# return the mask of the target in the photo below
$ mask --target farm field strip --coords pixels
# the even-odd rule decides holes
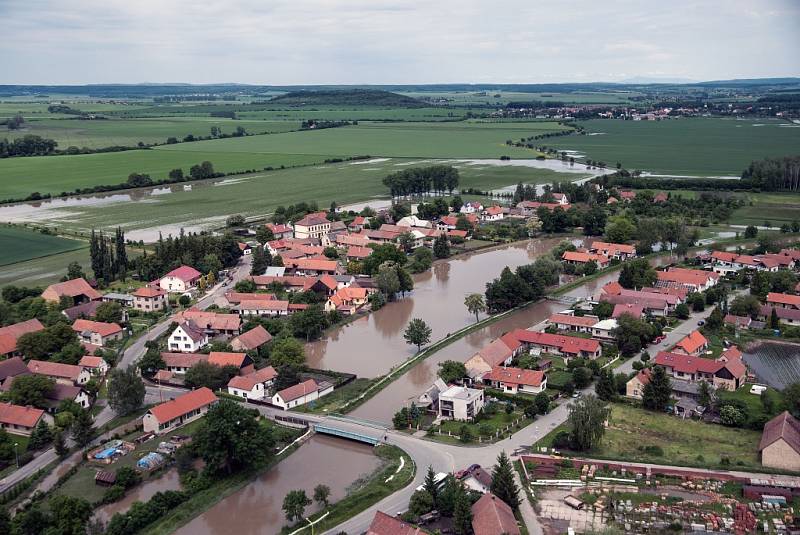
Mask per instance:
[[[76,240],[64,238],[18,227],[2,225],[0,229],[0,266],[26,261],[32,259],[70,251],[86,247],[86,243]]]

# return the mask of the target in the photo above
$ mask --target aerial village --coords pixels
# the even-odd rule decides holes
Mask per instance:
[[[736,245],[733,250],[687,249],[684,254],[643,252],[635,245],[591,236],[552,240],[534,263],[517,267],[447,306],[466,310],[479,327],[494,316],[536,305],[530,323],[504,328],[473,351],[438,361],[433,376],[385,404],[382,390],[427,356],[436,342],[424,317],[411,319],[401,335],[413,351],[379,377],[309,364],[304,346],[333,329],[348,329],[398,302],[415,287],[413,276],[469,253],[472,240],[496,247],[499,227],[533,237],[571,206],[568,193],[547,191],[544,201],[498,199],[488,206],[476,201],[411,205],[405,215],[386,209],[310,211],[291,221],[250,224],[235,220],[234,261],[212,272],[181,264],[128,291],[100,291],[97,281],[85,276],[51,284],[39,298],[60,316],[58,323],[29,319],[0,328],[1,424],[14,454],[5,460],[5,475],[23,474],[38,493],[89,492],[106,533],[123,533],[142,522],[133,509],[112,514],[114,505],[179,471],[183,491],[168,497],[177,505],[209,487],[191,463],[232,465],[235,453],[224,460],[210,450],[231,439],[228,418],[251,420],[253,434],[270,431],[264,458],[276,462],[314,435],[328,435],[393,450],[384,484],[399,480],[383,494],[401,499],[341,518],[359,533],[470,533],[488,535],[528,533],[533,521],[546,533],[598,533],[611,523],[629,533],[680,531],[732,533],[791,533],[800,481],[800,421],[794,416],[791,378],[770,376],[771,355],[780,336],[794,338],[800,321],[800,250],[788,245],[761,252]],[[317,521],[324,521],[331,487],[320,482],[311,501],[300,488],[280,497],[289,525],[303,518],[310,504]],[[58,478],[38,476],[51,446],[68,469]],[[635,190],[612,191],[606,206],[635,202]],[[715,451],[714,440],[737,440],[738,452]],[[345,414],[360,405],[383,415],[372,419]],[[666,194],[656,194],[647,202],[670,203]],[[18,483],[8,501],[29,489]]]

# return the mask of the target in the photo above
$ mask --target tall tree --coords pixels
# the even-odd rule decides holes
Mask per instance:
[[[625,262],[620,273],[618,281],[620,285],[627,289],[638,289],[652,286],[655,282],[657,278],[657,274],[646,258],[639,258]]]
[[[568,422],[570,429],[570,441],[575,448],[581,451],[586,451],[590,450],[599,443],[605,431],[604,423],[609,417],[610,409],[604,402],[592,394],[588,394],[571,403],[568,407],[569,411]]]
[[[479,320],[479,313],[486,312],[487,308],[484,296],[478,293],[473,293],[466,296],[464,303],[467,309],[470,313],[475,315],[476,319],[476,324]]]
[[[330,487],[324,484],[319,484],[315,486],[313,496],[314,501],[326,507],[329,505],[329,499],[331,492]]]
[[[312,503],[312,502],[307,496],[304,490],[292,490],[287,493],[284,499],[282,507],[286,517],[289,522],[300,520],[303,518],[306,507]]]
[[[133,366],[130,366],[124,369],[117,368],[113,369],[109,375],[108,384],[108,401],[110,406],[120,417],[132,413],[142,406],[145,395],[145,385]]]
[[[490,487],[490,491],[516,511],[520,505],[519,492],[519,488],[515,481],[513,468],[509,459],[505,451],[501,451],[492,473],[492,481]]]
[[[116,272],[120,280],[125,281],[127,276],[128,262],[124,233],[120,227],[117,227],[115,234],[116,264]]]
[[[263,275],[269,265],[269,262],[266,257],[265,250],[263,246],[259,245],[255,249],[252,254],[251,275]]]
[[[450,244],[446,234],[442,233],[435,239],[433,247],[434,256],[440,259],[449,257],[451,253],[450,248]]]
[[[665,370],[662,366],[655,366],[652,369],[648,383],[644,386],[642,394],[642,403],[644,408],[656,411],[663,411],[670,402],[672,390],[671,382]]]
[[[469,535],[472,531],[472,519],[471,502],[467,493],[462,484],[459,483],[456,488],[453,507],[453,530],[458,535]]]
[[[616,390],[615,381],[613,373],[610,369],[606,368],[607,369],[601,369],[595,387],[595,392],[599,398],[605,401],[611,401],[616,398]]]
[[[416,345],[419,353],[421,346],[429,343],[432,331],[430,327],[420,318],[414,318],[409,323],[404,333],[404,338],[408,344]]]
[[[436,507],[438,495],[439,495],[438,488],[435,478],[435,473],[431,465],[429,465],[423,484],[423,489],[429,493],[433,500],[434,507]]]
[[[93,421],[91,416],[87,410],[82,410],[74,418],[71,429],[71,434],[74,441],[81,447],[86,447],[95,434],[95,429],[93,425]]]

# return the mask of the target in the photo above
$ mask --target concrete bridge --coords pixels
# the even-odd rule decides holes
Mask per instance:
[[[325,424],[314,424],[313,427],[315,432],[329,435],[365,443],[372,445],[377,445],[383,441],[383,435],[379,433],[363,432],[359,432]]]

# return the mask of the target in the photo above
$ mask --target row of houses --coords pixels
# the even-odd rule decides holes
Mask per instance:
[[[723,251],[714,251],[709,254],[702,254],[697,257],[716,273],[724,275],[738,272],[744,269],[750,269],[758,271],[776,272],[781,269],[794,269],[800,259],[800,249],[782,249],[779,253],[773,254],[749,255]]]

